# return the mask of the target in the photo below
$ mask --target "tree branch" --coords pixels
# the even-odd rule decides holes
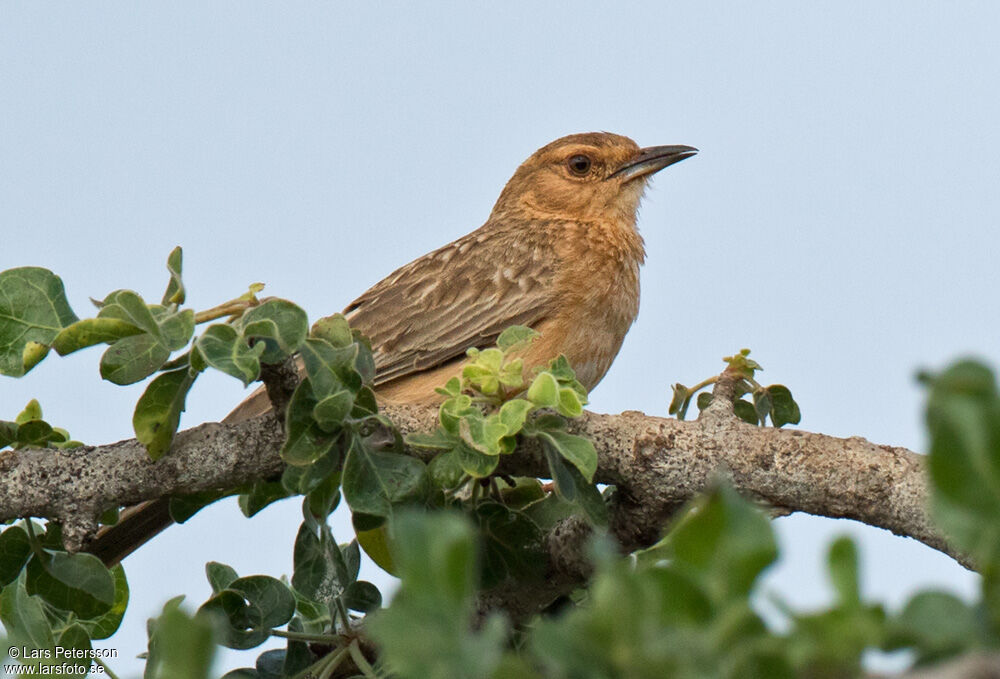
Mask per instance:
[[[741,493],[785,511],[801,511],[820,516],[853,519],[917,539],[971,567],[970,559],[952,548],[933,526],[927,511],[928,490],[922,457],[906,449],[873,444],[858,436],[844,439],[801,431],[758,427],[741,422],[715,401],[697,422],[685,422],[628,411],[618,415],[587,413],[570,423],[570,431],[592,439],[600,457],[595,481],[618,487],[610,505],[611,531],[627,551],[658,541],[671,515],[718,476],[726,477]],[[96,531],[96,517],[107,508],[174,494],[230,488],[279,473],[283,466],[278,454],[284,436],[276,419],[270,415],[234,424],[206,424],[179,433],[168,456],[152,463],[137,440],[67,450],[29,449],[0,452],[0,520],[32,516],[61,520],[67,549],[82,549]],[[547,537],[553,596],[580,581],[590,571],[579,547],[582,543],[580,526],[561,525]],[[436,407],[387,405],[382,410],[405,433],[431,431],[438,424]],[[503,459],[498,472],[521,476],[546,476],[547,470],[541,449],[530,442]],[[542,592],[528,593],[533,601],[512,602],[510,592],[498,591],[496,603],[515,610],[538,607]],[[434,451],[412,449],[408,453],[427,460]],[[721,378],[716,393],[728,388]]]

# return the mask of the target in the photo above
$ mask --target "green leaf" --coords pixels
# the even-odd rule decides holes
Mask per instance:
[[[296,537],[293,554],[294,566],[292,585],[296,591],[309,598],[325,604],[341,593],[350,580],[342,554],[338,546],[332,543],[326,536],[320,537],[304,522],[300,527]]]
[[[547,369],[557,380],[560,386],[569,386],[578,392],[585,401],[586,391],[580,383],[576,379],[576,375],[565,355],[561,354],[550,361]]]
[[[456,451],[451,450],[437,454],[428,465],[427,473],[431,483],[434,487],[444,489],[456,489],[464,478],[465,474]]]
[[[332,432],[341,428],[345,419],[350,415],[354,405],[353,395],[348,390],[340,390],[320,400],[313,409],[313,416],[320,428]]]
[[[36,594],[55,607],[71,611],[81,618],[86,619],[96,618],[108,612],[115,602],[115,584],[111,573],[96,556],[86,553],[71,554],[64,552],[58,552],[41,557],[33,556],[28,563],[26,574],[26,586],[28,594]]]
[[[538,407],[556,407],[559,403],[559,385],[554,376],[548,372],[541,372],[534,380],[528,390],[526,397]]]
[[[44,447],[53,435],[54,431],[52,427],[47,422],[40,420],[30,420],[19,425],[16,434],[17,443],[21,446],[25,446]]]
[[[364,384],[371,386],[375,378],[376,368],[370,341],[357,331],[353,331],[355,338],[355,344],[358,348],[354,363],[354,369],[361,377]]]
[[[457,437],[459,434],[459,423],[462,418],[466,416],[481,416],[481,413],[478,409],[473,407],[471,397],[465,394],[460,394],[444,401],[439,408],[439,420],[442,428],[448,433]]]
[[[127,607],[130,595],[130,591],[123,567],[119,564],[110,569],[115,589],[114,599],[111,607],[107,612],[93,619],[78,621],[87,631],[91,639],[105,639],[110,637],[119,629]]]
[[[470,446],[461,440],[455,450],[457,460],[464,472],[475,478],[483,478],[487,477],[493,473],[498,465],[499,461],[498,455],[492,455],[481,452]]]
[[[167,348],[175,352],[185,347],[193,336],[195,328],[195,320],[194,311],[186,309],[162,316],[158,318],[160,330]]]
[[[783,385],[770,385],[767,389],[772,401],[770,414],[773,426],[780,428],[786,424],[799,424],[801,417],[799,406],[794,400],[789,389]]]
[[[440,394],[452,398],[458,397],[461,393],[461,380],[457,377],[452,377],[447,382],[443,388],[436,388],[435,391]]]
[[[295,547],[293,551],[294,569],[292,576],[292,586],[298,592],[311,599],[318,599],[319,595],[323,590],[323,585],[335,577],[328,553],[321,545],[319,537],[304,523],[299,526],[299,531],[295,538]]]
[[[419,433],[407,434],[405,440],[407,444],[415,447],[422,448],[445,450],[450,450],[454,448],[460,439],[439,427],[434,432],[427,434]]]
[[[146,304],[142,297],[132,290],[116,290],[107,296],[98,314],[99,318],[113,318],[125,321],[154,337],[162,343],[166,344],[165,338],[162,336],[159,325],[150,306]]]
[[[67,301],[63,284],[60,278],[46,269],[35,267],[21,267],[0,272],[0,374],[18,377],[23,375],[45,355],[39,347],[50,345],[61,330],[78,320]]]
[[[213,324],[196,340],[195,347],[207,365],[241,380],[245,386],[256,380],[260,374],[260,357],[265,348],[263,343],[258,343],[252,349],[231,325],[224,324]]]
[[[592,482],[597,468],[597,453],[591,441],[585,438],[561,431],[539,431],[538,436],[553,448],[562,458],[574,465],[588,482]]]
[[[242,335],[246,338],[256,338],[264,342],[266,348],[260,356],[261,363],[278,363],[299,350],[306,338],[309,330],[307,313],[298,306],[286,300],[280,299],[272,299],[244,313],[239,322]]]
[[[500,485],[500,494],[504,505],[513,508],[522,508],[531,503],[544,499],[547,495],[539,479],[528,477],[518,477],[513,479],[515,485],[508,485],[507,481],[497,480]]]
[[[86,318],[78,321],[63,329],[53,340],[53,347],[60,355],[64,356],[84,348],[103,343],[111,343],[123,338],[144,332],[127,321],[114,318]]]
[[[559,388],[559,402],[557,408],[558,412],[563,415],[569,417],[579,417],[583,412],[583,404],[577,392],[571,388],[565,387]]]
[[[474,362],[465,365],[462,370],[462,379],[469,389],[475,390],[486,395],[494,395],[498,393],[499,389],[499,381],[497,370],[492,369]],[[470,351],[479,351],[470,349]]]
[[[272,577],[259,575],[237,578],[228,587],[211,598],[199,609],[199,613],[210,611],[223,614],[229,623],[223,643],[230,648],[245,649],[257,646],[269,638],[271,629],[284,625],[290,620],[295,611],[295,599],[287,585]]]
[[[495,348],[488,348],[478,352],[476,363],[480,366],[495,374],[499,372],[501,366],[503,361],[503,352]]]
[[[102,378],[119,385],[127,385],[140,381],[157,371],[169,358],[170,350],[154,336],[144,333],[127,337],[117,341],[105,351],[101,359],[100,370]]]
[[[499,419],[507,429],[508,435],[513,435],[519,432],[522,428],[528,414],[534,407],[532,403],[524,399],[517,398],[504,402],[499,411]]]
[[[753,379],[755,372],[762,369],[759,363],[752,359],[748,358],[751,350],[744,348],[737,354],[723,359],[728,365],[729,370],[736,373],[741,376],[749,379]]]
[[[179,425],[180,416],[185,408],[186,397],[197,375],[192,375],[187,367],[161,374],[150,383],[137,403],[133,416],[133,427],[137,438],[145,447],[152,460],[156,460],[162,457],[169,449]]]
[[[262,615],[262,626],[268,629],[277,628],[287,623],[294,614],[295,606],[295,601],[287,585],[272,577],[261,575],[241,577],[227,585],[227,590],[239,592],[246,600],[259,609]]]
[[[715,677],[731,679],[791,679],[790,672],[761,673],[749,672],[738,661],[748,651],[746,645],[733,643],[726,633],[727,627],[750,628],[754,620],[745,615],[731,615],[729,620],[716,613],[709,598],[696,580],[671,567],[654,567],[642,562],[636,566],[614,554],[614,548],[600,542],[594,545],[597,555],[597,571],[588,590],[586,605],[572,607],[559,617],[549,616],[538,621],[528,644],[547,676],[600,678],[623,677],[650,679],[662,677]]]
[[[507,361],[501,368],[498,374],[499,383],[501,384],[513,393],[517,393],[524,389],[524,378],[523,374],[524,368],[524,362],[522,358],[515,358],[517,359]]]
[[[26,405],[24,409],[16,416],[15,421],[18,424],[24,424],[33,421],[42,419],[42,412],[40,404],[37,399],[31,399]]]
[[[29,371],[42,360],[47,356],[50,348],[48,345],[35,341],[29,341],[24,344],[22,355],[22,364],[25,373]]]
[[[710,392],[700,392],[696,400],[696,404],[699,410],[699,411],[704,410],[710,405],[713,399],[713,394]]]
[[[238,668],[228,672],[220,678],[222,679],[263,679],[255,668]]]
[[[529,664],[527,659],[523,655],[518,655],[512,652],[507,652],[502,658],[500,664],[491,676],[491,679],[544,679]]]
[[[8,446],[17,441],[18,426],[16,422],[4,421],[0,421],[0,448]]]
[[[853,540],[845,536],[841,536],[832,543],[828,552],[828,568],[831,581],[837,594],[838,605],[845,607],[859,606],[861,602],[860,593],[857,550]]]
[[[79,623],[74,623],[65,628],[60,635],[55,646],[56,655],[54,659],[59,666],[58,676],[85,676],[92,663],[88,655],[92,648],[90,636],[84,626]],[[84,657],[74,657],[81,653]]]
[[[170,274],[170,279],[161,302],[163,305],[174,304],[183,304],[185,300],[185,289],[183,283],[181,274],[182,270],[182,248],[178,245],[170,253],[167,260],[167,268]]]
[[[938,521],[957,547],[971,553],[985,570],[1000,569],[1000,524],[995,520],[1000,514],[1000,400],[994,375],[986,366],[972,361],[963,361],[953,365],[932,381],[927,408],[927,421],[930,434],[929,470],[933,484],[932,507]]]
[[[399,575],[389,545],[387,524],[384,523],[380,526],[367,530],[356,530],[356,536],[360,546],[376,565],[391,575]]]
[[[556,493],[561,499],[568,503],[575,504],[577,500],[577,485],[570,471],[571,466],[563,460],[554,447],[545,445],[543,449],[550,471],[550,476],[553,482]]]
[[[53,631],[44,610],[42,601],[39,597],[29,596],[24,583],[26,577],[22,576],[13,583],[3,588],[0,594],[0,617],[9,638],[24,647],[36,649],[51,649],[54,645]]]
[[[346,570],[346,574],[345,583],[350,583],[356,581],[360,572],[361,558],[361,550],[358,542],[355,538],[350,543],[339,545],[342,552]]]
[[[351,583],[344,592],[344,603],[349,609],[365,613],[369,613],[380,608],[382,603],[382,597],[380,592],[377,587],[369,582],[360,580]]]
[[[373,390],[368,386],[363,386],[354,396],[354,404],[351,412],[350,417],[357,420],[363,420],[377,415],[378,411],[378,404]]]
[[[472,626],[477,579],[476,548],[471,527],[461,517],[443,513],[425,515],[402,513],[394,522],[394,543],[396,561],[401,578],[401,586],[390,607],[373,615],[368,623],[368,631],[383,650],[381,661],[389,672],[402,677],[461,677],[465,679],[488,679],[499,663],[505,642],[505,625],[495,617],[486,619],[474,630]]]
[[[715,600],[724,601],[746,596],[762,571],[776,559],[777,549],[772,530],[767,518],[728,487],[723,485],[693,501],[665,538],[657,546],[650,548],[650,552],[672,560],[674,564],[684,572],[704,584]]]
[[[509,578],[520,583],[540,580],[545,572],[546,556],[541,549],[541,534],[532,520],[523,512],[511,509],[497,502],[483,501],[475,507],[475,519],[479,526],[483,544],[482,556],[483,562],[481,587],[485,589],[492,588]]]
[[[761,424],[758,418],[756,409],[754,407],[751,403],[742,399],[734,401],[734,414],[740,419],[750,424],[755,425]]]
[[[293,494],[307,494],[326,483],[331,482],[331,475],[339,476],[336,472],[340,469],[343,456],[341,450],[349,445],[350,441],[336,439],[330,449],[311,464],[303,466],[286,466],[281,478],[282,485]]]
[[[359,350],[358,344],[338,349],[323,340],[308,338],[300,348],[306,371],[317,400],[345,389],[355,394],[362,386],[361,376],[353,366]]]
[[[342,488],[345,499],[353,511],[380,516],[390,516],[392,505],[416,497],[424,486],[426,466],[419,460],[400,454],[377,451],[356,437],[349,450],[343,471]]]
[[[353,334],[346,319],[343,315],[338,313],[321,318],[315,322],[310,330],[309,336],[324,340],[336,348],[342,348],[350,346],[354,341]]]
[[[230,566],[217,562],[211,561],[206,564],[206,575],[213,592],[217,593],[229,587],[231,583],[238,579],[238,573]]]
[[[143,679],[208,679],[215,653],[217,638],[216,628],[211,619],[203,615],[188,616],[179,606],[181,596],[166,603],[160,617],[150,623],[149,655]]]
[[[477,411],[464,418],[459,422],[459,436],[468,446],[484,454],[491,455],[497,455],[501,453],[501,441],[508,433],[506,426],[501,423],[496,415],[485,418]]]
[[[341,499],[340,483],[342,474],[338,473],[329,474],[324,481],[317,485],[308,492],[303,511],[307,511],[322,522],[338,507]]]
[[[31,549],[27,534],[21,527],[16,525],[9,527],[0,534],[0,587],[4,587],[16,580],[31,554]]]
[[[526,326],[515,325],[507,328],[498,336],[496,343],[498,348],[505,354],[515,350],[523,348],[540,336],[539,333]]]
[[[578,508],[573,504],[565,501],[556,493],[550,493],[543,499],[525,506],[523,510],[542,531],[549,531],[562,521],[572,516],[578,512]]]
[[[752,396],[755,413],[757,418],[762,425],[766,422],[766,418],[771,414],[773,403],[772,397],[766,388],[759,388],[753,392]]]
[[[917,661],[924,664],[962,653],[982,645],[983,630],[976,610],[952,594],[940,591],[926,590],[918,593],[909,600],[899,615],[889,623],[888,646],[890,650],[900,648],[914,648],[917,652]]]
[[[608,518],[606,505],[600,492],[592,482],[588,482],[576,467],[566,462],[552,446],[546,445],[543,448],[558,497],[563,501],[574,505],[583,510],[584,514],[591,523],[600,527],[606,526]]]
[[[313,410],[317,404],[312,392],[311,380],[305,379],[297,386],[288,404],[285,426],[286,438],[281,451],[281,458],[290,465],[302,466],[309,465],[331,451],[336,441],[337,434],[331,434],[322,430],[313,418]]]
[[[292,592],[296,600],[296,609],[298,614],[290,623],[288,629],[292,631],[304,631],[312,633],[319,633],[328,628],[331,620],[329,607],[304,596],[293,588]]]
[[[241,594],[232,590],[226,589],[207,600],[198,610],[198,616],[228,623],[220,629],[222,638],[219,643],[230,648],[242,650],[258,646],[269,638],[271,631],[262,626],[262,614],[256,606],[249,605]]]
[[[242,513],[248,518],[253,516],[271,504],[282,499],[289,497],[292,493],[279,481],[258,481],[253,484],[248,492],[242,493],[237,500]]]

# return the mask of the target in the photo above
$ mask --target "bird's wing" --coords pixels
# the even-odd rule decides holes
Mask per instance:
[[[491,344],[504,329],[512,325],[536,325],[552,311],[554,271],[551,252],[544,248],[543,234],[514,233],[488,225],[399,269],[371,288],[344,310],[349,323],[371,339],[377,371],[375,385],[433,368],[464,354],[469,347],[481,347]]]

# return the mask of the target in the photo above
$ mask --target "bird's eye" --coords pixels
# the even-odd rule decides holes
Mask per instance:
[[[581,154],[577,154],[570,157],[567,162],[570,171],[575,175],[582,177],[589,173],[592,165],[592,161],[588,156]]]

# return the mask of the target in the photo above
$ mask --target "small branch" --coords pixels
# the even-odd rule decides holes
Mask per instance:
[[[260,380],[264,383],[268,397],[279,421],[283,422],[286,410],[292,395],[300,380],[295,359],[290,357],[279,364],[262,364]]]
[[[324,634],[312,634],[300,632],[272,629],[269,633],[273,636],[292,640],[313,643],[318,643],[332,646],[343,639],[340,635]]]
[[[737,419],[734,413],[734,403],[740,394],[739,387],[743,377],[734,371],[728,366],[717,378],[711,378],[714,383],[712,394],[712,400],[706,408],[699,413],[699,420],[706,422],[710,420],[724,421]]]
[[[195,313],[195,323],[199,324],[225,317],[237,315],[252,307],[259,305],[259,301],[255,299],[248,300],[242,299],[238,299],[229,301],[212,308],[199,312]]]

